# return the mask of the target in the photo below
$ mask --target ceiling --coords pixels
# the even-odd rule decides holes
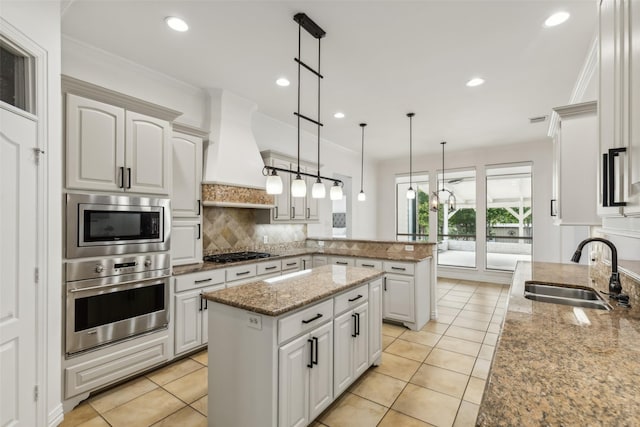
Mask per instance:
[[[291,19],[296,12],[304,12],[327,32],[322,48],[322,136],[359,153],[361,138],[359,122],[368,122],[365,137],[365,154],[377,159],[408,156],[409,123],[406,112],[416,112],[413,122],[414,155],[439,152],[441,140],[447,140],[451,151],[545,139],[549,121],[529,125],[529,117],[549,115],[553,107],[567,104],[596,32],[596,0],[550,1],[535,0],[469,1],[165,1],[117,1],[77,0],[67,4],[62,20],[62,33],[197,86],[223,88],[256,102],[260,112],[295,126],[297,68],[293,59],[297,54],[298,25]],[[316,117],[316,80],[303,71],[301,114]],[[317,41],[303,31],[302,60],[316,67]],[[559,27],[543,28],[543,21],[559,9],[571,12],[571,18]],[[184,34],[169,30],[164,23],[165,16],[182,16],[191,28]],[[469,88],[464,84],[477,75],[487,80],[483,86]],[[287,88],[278,87],[274,80],[284,75],[293,83]],[[334,119],[333,112],[344,111],[346,118]]]

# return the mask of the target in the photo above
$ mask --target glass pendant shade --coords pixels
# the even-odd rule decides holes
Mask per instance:
[[[357,197],[358,201],[366,201],[366,196],[363,190],[361,190],[358,195]]]
[[[341,200],[343,196],[343,192],[341,187],[337,182],[331,187],[330,194],[330,199],[333,200]]]
[[[406,195],[407,199],[415,199],[416,195],[416,193],[414,189],[410,186],[408,190],[407,191]]]
[[[326,194],[326,190],[325,186],[320,179],[321,178],[317,178],[316,182],[313,184],[312,189],[312,198],[321,199],[325,198]]]
[[[430,210],[436,212],[438,211],[439,204],[439,200],[437,192],[433,192],[431,196],[430,205]]]
[[[448,198],[448,204],[450,213],[451,212],[456,210],[456,199],[453,193],[451,193]]]
[[[302,179],[300,175],[297,175],[295,179],[292,181],[291,188],[291,196],[294,197],[298,198],[305,197],[306,195],[306,183],[304,179]]]
[[[267,176],[266,185],[266,190],[267,194],[273,195],[277,195],[282,194],[283,190],[283,184],[281,178],[277,174],[275,170],[269,175]]]

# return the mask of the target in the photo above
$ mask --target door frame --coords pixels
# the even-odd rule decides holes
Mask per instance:
[[[36,322],[36,382],[38,394],[36,401],[36,425],[57,425],[62,421],[63,415],[61,402],[54,402],[49,412],[49,390],[57,384],[60,389],[61,373],[61,318],[51,317],[48,301],[52,300],[56,301],[60,299],[55,296],[61,288],[61,276],[56,280],[52,274],[51,265],[56,262],[61,263],[60,251],[52,247],[50,240],[57,241],[54,235],[49,234],[56,228],[50,228],[49,218],[57,206],[61,209],[61,189],[50,188],[49,183],[58,181],[49,179],[51,157],[49,153],[49,89],[48,78],[49,70],[48,51],[0,16],[0,36],[19,48],[33,59],[32,83],[34,87],[32,112],[26,112],[17,108],[9,108],[12,112],[35,119],[37,130],[36,140],[37,146],[41,151],[37,170],[36,207],[37,222],[36,227],[36,266],[38,270],[37,277],[35,310]],[[56,372],[51,372],[50,367],[57,367]],[[59,214],[52,217],[58,218]]]

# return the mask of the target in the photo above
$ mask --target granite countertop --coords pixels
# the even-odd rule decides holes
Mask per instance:
[[[591,287],[607,291],[608,283],[596,283],[589,279],[589,267],[564,264],[519,262],[514,275],[508,306],[476,424],[480,426],[602,425],[607,426],[637,425],[640,409],[640,383],[637,376],[640,357],[640,301],[631,299],[632,309],[615,306],[612,311],[583,308],[533,301],[523,298],[524,282],[529,280]]]
[[[367,268],[330,265],[288,274],[263,281],[259,281],[204,294],[204,298],[208,300],[271,316],[277,316],[331,296],[361,284],[366,283],[383,275],[383,271]]]
[[[258,262],[266,262],[274,260],[307,255],[322,255],[345,256],[374,259],[380,259],[392,261],[418,262],[428,258],[416,253],[408,251],[398,252],[389,252],[382,250],[378,251],[372,250],[346,249],[299,248],[285,251],[273,252],[271,257],[230,263],[223,263],[205,262],[173,267],[173,275],[180,275],[246,264],[252,264]]]

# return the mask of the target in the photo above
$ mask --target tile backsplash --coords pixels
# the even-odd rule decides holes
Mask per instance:
[[[205,255],[216,253],[234,252],[247,250],[268,251],[283,250],[301,247],[305,247],[305,242],[307,235],[307,224],[256,224],[257,211],[253,209],[221,207],[205,207],[203,211],[203,250]],[[268,243],[263,243],[266,235]]]

